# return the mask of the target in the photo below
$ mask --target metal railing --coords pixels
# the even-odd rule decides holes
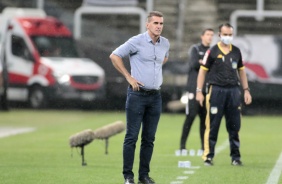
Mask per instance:
[[[118,6],[120,7],[112,6],[82,6],[78,8],[75,12],[74,17],[74,38],[76,39],[80,39],[81,37],[81,31],[82,15],[85,14],[115,14],[134,15],[139,15],[140,18],[139,23],[139,29],[140,33],[145,32],[146,28],[145,22],[147,14],[147,12],[149,12],[153,10],[153,4],[154,4],[153,0],[146,0],[146,11],[143,9],[139,7],[135,7],[127,6],[129,7]]]
[[[257,0],[257,9],[255,10],[236,10],[231,13],[230,18],[230,23],[233,27],[233,35],[236,36],[238,31],[237,19],[240,17],[252,17],[256,18],[257,21],[261,21],[264,20],[265,17],[282,17],[282,11],[278,11],[264,10],[264,0]]]
[[[37,0],[37,8],[41,9],[45,9],[44,8],[45,1],[43,0]]]

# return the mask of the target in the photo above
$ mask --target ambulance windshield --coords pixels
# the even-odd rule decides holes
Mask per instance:
[[[69,37],[60,37],[42,36],[33,36],[32,39],[39,52],[42,57],[63,57],[78,58],[79,56],[75,46],[75,44],[73,39]]]

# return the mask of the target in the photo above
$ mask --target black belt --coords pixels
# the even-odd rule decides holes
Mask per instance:
[[[139,91],[135,91],[137,92],[140,92],[146,94],[156,94],[160,92],[160,89],[146,89],[139,87]],[[129,87],[130,88],[132,89],[132,87],[130,84]]]

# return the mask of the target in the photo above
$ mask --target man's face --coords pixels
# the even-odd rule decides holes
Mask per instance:
[[[210,45],[212,41],[214,34],[214,32],[212,31],[206,30],[208,31],[205,31],[204,35],[201,36],[202,40],[202,42],[206,45]]]
[[[163,17],[152,16],[148,21],[146,26],[148,31],[149,31],[149,34],[153,35],[151,36],[159,37],[161,34],[163,27]]]
[[[229,37],[233,36],[233,28],[224,26],[221,28],[220,34],[219,32],[221,38],[221,36],[229,36],[231,36]]]

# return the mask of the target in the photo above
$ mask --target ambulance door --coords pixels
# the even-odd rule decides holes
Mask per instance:
[[[9,79],[8,98],[9,100],[18,101],[27,101],[28,99],[28,85],[27,83],[29,78],[32,76],[33,72],[34,64],[34,60],[25,40],[22,36],[14,34],[8,34],[7,43],[7,64],[9,75]]]

